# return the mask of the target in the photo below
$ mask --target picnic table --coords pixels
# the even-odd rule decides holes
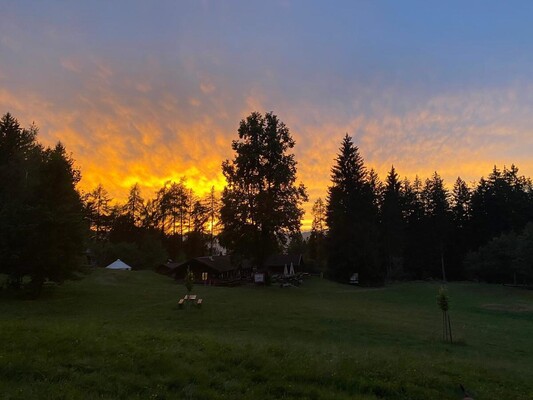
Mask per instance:
[[[202,299],[197,297],[197,295],[193,294],[188,294],[181,298],[178,303],[178,307],[181,309],[185,304],[189,305],[191,304],[196,306],[200,308],[202,304]]]

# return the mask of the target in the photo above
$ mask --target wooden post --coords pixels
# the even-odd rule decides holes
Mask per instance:
[[[443,341],[446,341],[446,325],[445,318],[446,318],[445,316],[446,314],[444,310],[442,314],[443,318]]]
[[[443,251],[442,246],[441,249],[441,264],[443,280],[444,282],[448,281],[446,279],[445,267]]]
[[[448,329],[450,332],[450,343],[453,344],[452,331],[452,325],[450,321],[450,317],[448,314]]]

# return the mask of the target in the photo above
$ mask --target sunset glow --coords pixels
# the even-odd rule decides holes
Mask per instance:
[[[147,199],[167,181],[186,177],[186,184],[202,196],[213,187],[219,192],[225,185],[220,166],[224,159],[232,158],[231,141],[237,138],[238,122],[252,111],[273,111],[288,126],[296,142],[299,180],[307,186],[310,198],[302,228],[309,229],[311,203],[326,194],[331,168],[344,133],[351,135],[367,163],[383,180],[393,163],[401,177],[428,177],[437,170],[450,186],[459,175],[469,183],[489,173],[493,166],[516,164],[523,175],[533,176],[533,29],[530,22],[532,6],[527,2],[510,7],[471,2],[437,10],[424,3],[341,2],[331,9],[327,2],[164,2],[150,3],[118,2],[87,4],[8,1],[0,16],[0,113],[11,112],[25,127],[34,122],[40,129],[39,140],[49,146],[61,139],[82,172],[81,190],[89,191],[101,182],[115,200],[122,201],[131,185],[138,183]]]

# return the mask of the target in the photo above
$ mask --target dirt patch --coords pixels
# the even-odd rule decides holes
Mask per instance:
[[[485,304],[481,306],[482,308],[493,311],[501,311],[518,313],[529,312],[533,312],[533,305],[529,304],[519,303],[517,304]]]

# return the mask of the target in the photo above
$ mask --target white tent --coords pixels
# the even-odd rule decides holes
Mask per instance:
[[[118,259],[106,267],[106,269],[121,270],[131,270],[131,267],[129,266],[119,259]]]
[[[290,276],[294,276],[295,274],[293,263],[291,262],[290,266],[289,275]]]

